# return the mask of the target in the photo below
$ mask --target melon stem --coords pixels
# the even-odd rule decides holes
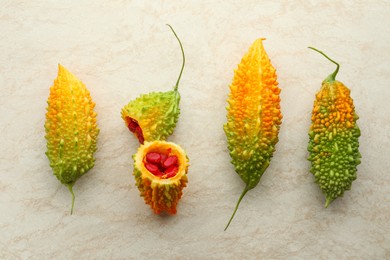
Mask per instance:
[[[308,48],[313,50],[321,54],[326,57],[326,58],[337,66],[335,71],[326,78],[325,81],[330,81],[328,82],[335,81],[336,75],[338,74],[339,68],[340,67],[338,63],[327,56],[326,54],[319,50],[313,47],[308,47]]]
[[[184,69],[185,61],[185,57],[183,47],[181,42],[179,38],[174,30],[171,25],[167,24],[166,25],[170,27],[170,28],[174,34],[179,43],[181,49],[182,55],[183,60],[181,70],[175,86],[174,89],[174,91],[178,91],[178,87],[180,79],[181,79],[182,73]]]
[[[224,230],[225,231],[226,231],[234,217],[239,206],[241,202],[241,201],[246,194],[250,189],[249,189],[248,185],[247,185],[240,196],[235,208],[235,209],[229,221]]]
[[[69,184],[67,185],[70,192],[72,196],[72,200],[71,211],[71,216],[73,213],[75,199],[75,195],[73,191],[73,184]]]

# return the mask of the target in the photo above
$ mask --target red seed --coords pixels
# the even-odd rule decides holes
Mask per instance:
[[[169,156],[163,163],[164,168],[168,169],[170,167],[174,165],[177,165],[178,161],[178,158],[175,156]]]
[[[173,165],[175,166],[172,166],[166,170],[164,176],[165,174],[166,178],[170,178],[175,176],[178,170],[178,166],[177,165]]]
[[[130,117],[127,118],[128,125],[128,129],[133,133],[134,133],[137,138],[142,145],[144,142],[144,138],[142,130],[140,126],[139,125],[138,121]]]
[[[135,135],[136,135],[140,143],[143,144],[144,142],[144,137],[142,131],[142,129],[138,126],[137,126],[135,131]]]
[[[129,118],[128,125],[129,130],[134,133],[135,132],[137,127],[139,127],[139,125],[137,121],[132,118]]]
[[[161,156],[162,158],[161,154],[160,154],[156,152],[151,152],[146,155],[146,160],[147,162],[157,164],[161,162]]]
[[[163,164],[167,158],[169,156],[166,154],[161,154],[161,163]]]
[[[155,165],[150,163],[145,163],[145,167],[148,171],[157,176],[161,176],[162,174],[159,169],[158,166]]]

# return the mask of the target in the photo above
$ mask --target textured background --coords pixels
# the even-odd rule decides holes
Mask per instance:
[[[53,1],[15,1],[1,0],[0,5],[0,145],[0,259],[138,258],[211,259],[215,258],[330,259],[390,259],[390,159],[390,114],[389,109],[390,85],[390,1],[305,1]],[[228,231],[223,231],[244,186],[231,165],[222,128],[229,85],[233,76],[233,70],[254,40],[266,36],[265,47],[278,73],[284,117],[276,152],[272,162],[257,188],[248,193]],[[181,63],[180,48],[166,24],[172,24],[183,43],[187,60],[180,87],[182,113],[174,135],[169,140],[181,144],[190,157],[189,184],[179,205],[178,214],[172,217],[154,215],[140,197],[132,175],[132,154],[137,150],[137,142],[128,132],[120,117],[120,108],[141,93],[169,90],[175,84]],[[350,87],[360,119],[362,164],[358,168],[358,178],[353,184],[353,189],[337,200],[327,210],[323,207],[324,197],[313,181],[306,158],[310,115],[315,94],[324,78],[334,70],[334,65],[318,54],[306,48],[309,44],[320,49],[342,64],[338,79]],[[44,118],[49,88],[56,76],[58,63],[63,64],[87,85],[95,102],[100,132],[95,167],[78,181],[74,188],[77,195],[74,215],[69,214],[71,198],[67,188],[61,185],[53,175],[45,155]]]

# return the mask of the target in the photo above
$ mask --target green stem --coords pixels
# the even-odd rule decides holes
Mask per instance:
[[[250,189],[248,187],[248,185],[247,185],[240,196],[235,208],[235,209],[227,225],[224,230],[225,231],[226,231],[234,217],[239,206],[241,201],[245,195]]]
[[[68,184],[68,186],[67,184],[68,188],[72,195],[72,201],[71,212],[71,216],[73,213],[75,199],[75,195],[73,191],[73,184]]]
[[[338,63],[330,58],[324,53],[321,51],[317,49],[312,47],[308,47],[308,48],[313,50],[316,51],[324,56],[330,61],[337,65],[336,70],[325,79],[325,81],[335,81],[336,76],[339,70],[339,66],[340,67]]]
[[[181,42],[179,38],[174,30],[171,25],[167,24],[166,25],[170,27],[170,28],[174,34],[180,45],[181,50],[182,54],[183,61],[180,73],[175,86],[174,89],[174,91],[177,91],[178,89],[179,82],[181,78],[183,70],[184,70],[185,61],[185,57],[183,47]]]

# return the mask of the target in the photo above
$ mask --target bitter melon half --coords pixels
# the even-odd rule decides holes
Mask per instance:
[[[325,207],[328,207],[330,203],[343,194],[345,190],[350,190],[353,181],[356,179],[357,167],[360,162],[360,158],[358,137],[360,136],[360,130],[356,122],[358,118],[349,90],[344,84],[335,79],[339,69],[339,64],[317,49],[309,47],[325,56],[329,60],[337,65],[336,70],[325,79],[322,83],[322,87],[316,95],[311,118],[312,122],[309,132],[310,139],[308,146],[309,155],[308,160],[311,161],[311,171],[315,178],[315,182],[318,183],[322,191],[326,197]]]
[[[224,130],[226,134],[231,158],[236,171],[245,184],[245,187],[238,201],[235,209],[225,229],[226,230],[233,218],[242,199],[248,191],[254,188],[259,182],[261,177],[269,165],[278,139],[279,127],[281,123],[282,115],[280,109],[280,99],[279,94],[281,90],[278,87],[277,76],[268,56],[264,49],[262,42],[265,39],[257,39],[250,48],[243,58],[235,71],[233,82],[230,87],[230,92],[228,100],[227,115],[227,122],[224,126]]]
[[[178,145],[171,142],[162,141],[146,142],[140,146],[137,152],[133,157],[134,161],[134,175],[136,180],[136,184],[140,192],[140,194],[144,199],[146,204],[149,204],[155,213],[158,214],[165,212],[169,214],[176,214],[176,207],[182,195],[182,191],[188,182],[187,173],[189,165],[187,156],[183,149]]]
[[[179,76],[173,90],[165,92],[154,92],[142,95],[134,100],[130,101],[122,110],[121,115],[128,128],[138,139],[141,144],[145,141],[164,140],[173,133],[175,127],[180,113],[179,105],[180,99],[180,95],[178,91],[178,87],[185,63],[184,51],[180,40],[171,26],[168,25],[174,34],[178,41],[181,49],[183,61]]]
[[[94,111],[95,104],[92,100],[89,92],[83,83],[67,70],[63,66],[59,65],[57,78],[50,90],[50,94],[47,103],[48,103],[45,126],[47,143],[47,150],[46,154],[55,175],[60,182],[68,187],[72,195],[72,201],[71,214],[73,213],[74,201],[75,198],[72,187],[79,178],[90,170],[94,165],[94,159],[93,155],[96,150],[96,144],[99,131],[96,120],[96,114]]]

